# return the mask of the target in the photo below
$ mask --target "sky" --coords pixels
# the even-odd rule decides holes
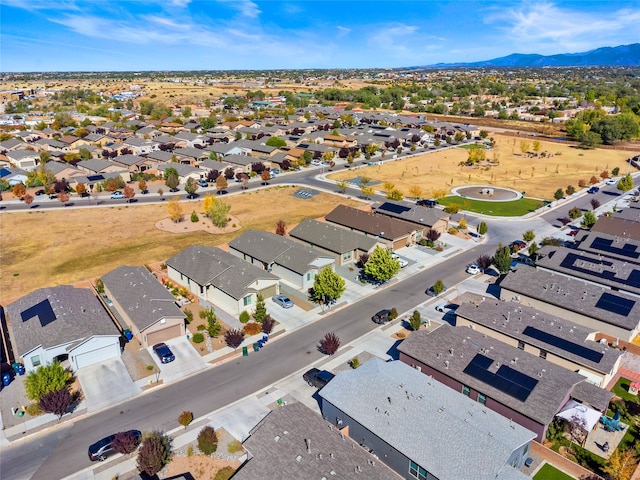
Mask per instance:
[[[466,0],[450,1],[428,0],[280,0],[262,1],[240,0],[0,0],[0,72],[73,71],[226,70],[332,68],[389,68],[487,60],[515,53],[536,53],[544,55],[581,52],[604,46],[625,45],[640,42],[640,0],[517,1],[507,0]]]

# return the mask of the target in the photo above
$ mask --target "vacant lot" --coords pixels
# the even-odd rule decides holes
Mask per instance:
[[[0,278],[0,293],[3,300],[14,298],[42,287],[94,279],[121,265],[141,265],[165,260],[187,246],[197,244],[213,246],[226,243],[247,229],[254,229],[274,231],[278,220],[282,219],[290,226],[299,223],[302,219],[323,216],[340,203],[354,206],[357,202],[322,192],[307,201],[291,195],[298,189],[293,187],[276,187],[223,198],[231,207],[230,213],[239,219],[243,229],[230,234],[214,235],[204,232],[174,234],[158,230],[154,226],[158,220],[168,217],[166,205],[127,206],[85,209],[70,209],[53,211],[6,214],[0,216],[0,246],[2,270]],[[186,223],[192,210],[202,213],[202,202],[182,202]],[[205,217],[199,221],[209,222]]]
[[[559,188],[565,188],[571,184],[577,189],[579,180],[583,178],[587,183],[594,174],[599,180],[602,170],[610,170],[619,166],[621,173],[626,173],[627,164],[625,160],[631,156],[629,152],[606,150],[583,150],[559,143],[541,141],[541,152],[548,152],[551,156],[539,157],[522,155],[520,145],[524,139],[495,135],[496,148],[486,151],[487,160],[498,159],[498,166],[481,165],[472,167],[459,165],[468,159],[468,150],[460,148],[450,149],[395,162],[389,162],[381,166],[370,166],[354,171],[346,171],[330,175],[329,178],[336,180],[346,180],[359,176],[365,176],[376,181],[392,183],[407,196],[410,187],[416,185],[422,187],[424,197],[431,196],[434,190],[444,189],[449,193],[452,187],[475,184],[503,186],[526,192],[527,197],[546,199],[553,199],[553,193]],[[526,142],[532,152],[532,139],[527,137]],[[373,187],[381,191],[383,185],[379,184]]]

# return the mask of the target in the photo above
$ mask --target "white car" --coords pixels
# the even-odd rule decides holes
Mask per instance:
[[[401,268],[408,266],[408,261],[399,257],[397,254],[393,253],[391,255],[393,259],[399,262]]]
[[[312,160],[311,163],[311,165],[316,166],[322,166],[323,164],[323,162],[319,160]]]
[[[617,180],[612,178],[607,178],[605,182],[606,185],[615,185],[619,182]]]
[[[450,313],[454,313],[458,306],[457,304],[438,304],[435,308],[436,311],[441,312],[446,314]]]
[[[476,264],[472,264],[468,266],[466,270],[466,273],[473,275],[475,275],[481,273],[481,271],[480,267]]]

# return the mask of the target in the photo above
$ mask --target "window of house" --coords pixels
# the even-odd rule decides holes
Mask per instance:
[[[463,385],[462,389],[462,393],[467,396],[471,395],[470,394],[470,387]]]
[[[518,341],[518,348],[522,350],[524,350],[525,346],[524,342],[522,341]]]
[[[203,294],[204,292],[204,287],[202,286],[200,286],[200,294]]]
[[[413,477],[419,480],[426,480],[427,478],[427,471],[411,460],[410,463],[409,474]]]
[[[251,305],[251,296],[248,296],[243,298],[243,305],[246,306]]]
[[[37,367],[41,365],[40,355],[36,355],[31,357],[31,362],[33,366],[33,367]]]
[[[478,396],[477,401],[482,404],[485,405],[486,403],[486,396],[484,394],[478,393]]]
[[[308,272],[307,275],[307,281],[311,281],[312,277],[312,273],[310,272]]]
[[[346,253],[344,253],[342,257],[343,261],[347,261],[351,259],[352,255],[351,251]]]
[[[547,353],[546,351],[541,349],[539,355],[540,358],[545,359],[547,358]]]

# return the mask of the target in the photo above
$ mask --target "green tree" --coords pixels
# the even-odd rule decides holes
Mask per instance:
[[[611,476],[612,480],[629,480],[632,476],[637,467],[638,459],[633,449],[622,449],[620,446],[612,455],[609,460],[609,462],[603,469],[604,472]]]
[[[533,259],[535,259],[537,256],[537,252],[539,249],[539,247],[537,243],[531,243],[533,244],[529,245],[528,250],[529,256]]]
[[[588,229],[590,228],[596,223],[597,219],[596,215],[592,211],[588,211],[586,212],[585,212],[582,219],[581,224],[582,227]]]
[[[488,229],[488,228],[487,224],[483,221],[479,223],[477,227],[477,233],[480,235],[484,235],[487,233]]]
[[[184,188],[187,193],[189,198],[193,197],[196,191],[198,190],[199,186],[198,184],[193,178],[189,177],[186,182]]]
[[[226,226],[228,222],[228,214],[231,208],[231,206],[222,200],[216,197],[214,197],[210,207],[207,212],[207,214],[211,220],[213,224],[218,227],[222,228]]]
[[[627,174],[627,175],[623,177],[618,181],[617,185],[617,189],[623,192],[625,192],[633,189],[634,187],[634,183],[633,179],[630,174]]]
[[[255,311],[253,312],[253,316],[254,320],[258,323],[262,323],[267,314],[266,304],[264,298],[261,294],[258,294],[256,304]]]
[[[182,108],[182,114],[184,118],[188,118],[192,116],[192,110],[190,106],[186,106]]]
[[[336,184],[336,185],[340,191],[340,192],[344,194],[348,188],[348,183],[345,181],[338,181]]]
[[[563,189],[559,188],[554,193],[554,198],[555,200],[559,200],[563,198],[564,197],[564,193]]]
[[[422,321],[420,313],[416,310],[414,310],[408,322],[411,329],[415,331],[419,330],[420,326],[421,328]]]
[[[501,274],[507,273],[511,266],[512,260],[510,251],[508,246],[499,246],[494,255],[493,259],[493,263]]]
[[[79,151],[80,158],[83,160],[88,160],[92,158],[91,152],[86,148],[80,148]]]
[[[601,136],[597,133],[592,131],[585,131],[579,138],[582,147],[587,148],[594,148],[602,144],[602,140]]]
[[[393,258],[390,251],[384,248],[377,246],[370,256],[364,268],[365,274],[379,282],[386,282],[395,276],[400,270],[400,265],[398,261]]]
[[[309,165],[313,159],[313,154],[308,150],[304,150],[306,151],[302,154],[300,158],[303,163]]]
[[[286,141],[280,137],[276,136],[271,136],[265,143],[265,145],[277,148],[285,147],[286,145]]]
[[[432,288],[436,296],[444,292],[445,290],[445,286],[443,281],[439,279],[433,284]]]
[[[166,180],[172,175],[176,176],[177,177],[179,176],[178,173],[177,169],[173,167],[167,167],[164,173],[164,179]]]
[[[315,276],[314,281],[313,292],[315,297],[322,301],[322,306],[326,305],[330,306],[333,302],[342,296],[346,288],[345,280],[330,267],[325,267]]]
[[[72,379],[72,375],[63,368],[61,364],[56,362],[49,365],[41,366],[34,370],[30,371],[27,375],[25,383],[25,390],[28,398],[37,402],[47,393],[60,390],[68,385]]]
[[[193,421],[194,417],[193,412],[189,411],[184,411],[179,415],[178,419],[178,423],[181,425],[186,429],[187,426]]]
[[[177,175],[171,174],[166,178],[165,183],[167,187],[171,190],[175,190],[178,187],[179,183],[179,179]]]
[[[203,310],[199,310],[199,317],[202,319],[207,321],[207,332],[211,338],[217,338],[221,330],[221,326],[218,321],[215,311],[214,307],[208,307]]]
[[[525,231],[522,236],[523,240],[528,243],[534,240],[535,238],[535,233],[533,230],[529,229],[530,230]]]
[[[574,220],[582,216],[582,212],[579,208],[575,207],[574,207],[570,209],[568,213],[569,217]]]
[[[156,474],[169,463],[172,457],[171,448],[171,438],[159,432],[155,431],[145,435],[137,457],[137,466],[139,471],[151,476]]]
[[[210,455],[216,451],[218,446],[218,438],[216,433],[214,429],[210,426],[205,426],[199,433],[197,438],[197,442],[198,448],[204,455]]]

